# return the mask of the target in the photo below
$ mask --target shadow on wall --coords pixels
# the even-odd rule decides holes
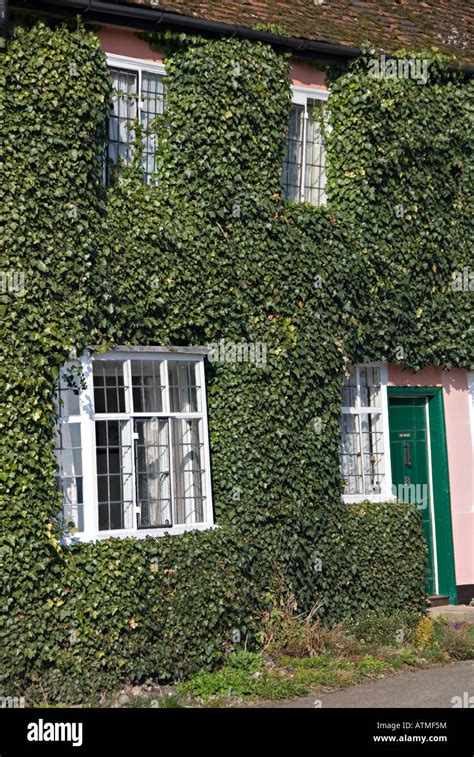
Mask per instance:
[[[467,370],[460,368],[455,368],[448,370],[444,370],[440,367],[434,366],[428,366],[417,372],[408,370],[401,365],[391,363],[388,367],[388,373],[389,385],[396,386],[416,387],[431,386],[442,386],[444,391],[449,394],[452,391],[468,391]]]
[[[463,369],[454,368],[449,371],[442,371],[442,381],[443,389],[448,395],[453,391],[463,391],[468,392],[468,388],[467,371]]]

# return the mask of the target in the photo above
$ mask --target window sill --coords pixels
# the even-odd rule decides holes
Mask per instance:
[[[105,540],[115,538],[121,539],[130,538],[142,539],[148,537],[160,538],[166,535],[175,536],[194,531],[203,531],[218,528],[218,525],[213,523],[199,523],[201,524],[180,525],[169,528],[156,528],[139,530],[133,529],[106,531],[100,531],[93,533],[78,533],[71,536],[64,536],[60,543],[65,546],[72,546],[78,544]]]
[[[365,502],[367,501],[375,503],[396,502],[396,497],[394,497],[392,493],[388,494],[382,494],[350,495],[342,495],[342,500],[344,504],[355,504]]]

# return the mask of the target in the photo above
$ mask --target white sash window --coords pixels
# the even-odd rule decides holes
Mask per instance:
[[[122,159],[127,166],[132,162],[135,136],[134,131],[134,123],[136,118],[143,129],[143,164],[147,184],[153,181],[156,168],[155,155],[156,137],[154,131],[154,119],[164,111],[165,103],[165,70],[163,65],[122,56],[107,54],[112,82],[112,96],[111,111],[108,122],[107,167],[107,176]]]
[[[314,205],[321,205],[326,203],[325,187],[326,183],[326,149],[323,132],[321,125],[321,119],[325,118],[325,103],[327,99],[327,92],[314,90],[304,90],[293,88],[293,103],[290,113],[290,118],[286,144],[286,152],[283,169],[283,195],[285,199],[300,202],[308,202]]]

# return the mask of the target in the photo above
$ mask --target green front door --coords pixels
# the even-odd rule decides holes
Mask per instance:
[[[419,508],[423,521],[424,532],[428,548],[428,569],[426,590],[428,594],[435,594],[433,535],[433,529],[431,519],[431,504],[428,435],[426,417],[427,398],[423,397],[389,397],[389,419],[392,477],[392,484],[398,500],[414,504]]]

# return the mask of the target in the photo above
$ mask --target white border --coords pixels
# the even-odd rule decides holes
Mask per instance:
[[[304,105],[306,104],[307,99],[319,99],[323,101],[327,101],[329,97],[329,91],[324,89],[298,86],[299,85],[291,85],[292,97],[292,103]]]

